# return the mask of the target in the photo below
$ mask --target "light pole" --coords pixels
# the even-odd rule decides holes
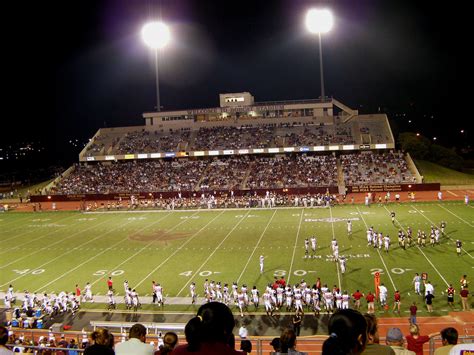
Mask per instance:
[[[320,75],[321,85],[321,99],[324,100],[325,96],[323,70],[322,47],[321,34],[330,31],[333,25],[333,18],[332,14],[329,10],[325,9],[310,9],[306,15],[306,26],[308,30],[312,33],[317,33],[319,38]]]
[[[159,76],[158,59],[159,49],[163,48],[169,41],[170,37],[170,33],[169,29],[167,25],[161,22],[155,21],[156,22],[151,22],[144,25],[141,32],[143,39],[147,46],[154,50],[155,58],[156,84],[156,91],[157,111],[160,112],[160,105],[159,82]]]

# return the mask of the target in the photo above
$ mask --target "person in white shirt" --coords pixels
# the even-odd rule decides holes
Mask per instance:
[[[432,284],[431,285],[430,281],[427,281],[425,284],[425,297],[430,291],[430,294],[434,295],[434,288]]]
[[[131,354],[138,355],[151,355],[155,353],[153,347],[145,343],[147,330],[142,324],[135,324],[130,328],[129,335],[129,340],[115,345],[115,355],[127,355]]]
[[[264,271],[264,256],[262,255],[261,254],[259,259],[260,267],[260,273],[262,274]]]
[[[242,325],[239,329],[239,335],[242,340],[246,339],[248,336],[248,331],[244,324],[242,324]]]
[[[386,304],[387,300],[388,289],[385,287],[383,283],[379,286],[379,296],[381,305],[383,306]]]

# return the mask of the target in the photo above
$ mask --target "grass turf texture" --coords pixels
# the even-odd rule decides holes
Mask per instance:
[[[190,282],[195,281],[198,293],[202,296],[202,285],[206,278],[224,283],[246,283],[250,288],[255,284],[261,291],[274,277],[283,275],[291,285],[304,279],[312,285],[318,277],[329,286],[337,285],[351,293],[357,289],[366,292],[373,289],[373,272],[382,272],[381,280],[389,290],[389,302],[392,306],[394,289],[400,289],[402,296],[402,310],[406,311],[413,301],[417,302],[422,315],[426,315],[422,297],[414,294],[412,280],[415,272],[426,272],[435,289],[434,316],[450,312],[444,293],[448,283],[452,283],[459,293],[459,278],[465,273],[471,281],[474,268],[474,208],[457,202],[440,203],[393,204],[386,206],[372,206],[352,205],[313,209],[296,208],[271,210],[267,209],[212,211],[190,211],[115,213],[111,212],[87,214],[76,212],[9,213],[0,214],[0,290],[6,291],[10,282],[17,293],[27,289],[31,292],[73,291],[76,283],[82,287],[90,281],[94,294],[104,295],[107,291],[106,278],[112,274],[120,310],[124,308],[122,301],[124,279],[141,295],[151,295],[151,281],[155,280],[163,285],[166,297],[188,297]],[[441,237],[441,244],[434,247],[399,249],[396,236],[399,227],[429,232],[430,225],[439,224],[443,219],[447,222],[447,236]],[[391,236],[392,244],[389,254],[367,246],[366,235],[367,225]],[[341,275],[338,264],[331,259],[330,241],[333,235],[338,239],[341,255],[348,257],[346,273]],[[304,259],[304,239],[314,234],[318,237],[317,259]],[[188,311],[196,306],[166,305],[165,310]],[[455,251],[454,239],[463,240],[463,253],[459,258]],[[265,270],[262,276],[259,269],[259,255],[265,255]],[[353,232],[351,238],[347,234],[347,218],[352,218]],[[142,310],[160,310],[159,306],[143,305]],[[394,226],[388,214],[395,210],[397,219]],[[104,309],[103,305],[87,304],[82,307]],[[456,308],[460,310],[459,299],[456,295]]]
[[[469,174],[450,169],[434,163],[422,160],[416,160],[416,165],[419,169],[420,173],[424,178],[424,182],[428,183],[433,182],[438,182],[442,185],[474,185],[474,174]]]

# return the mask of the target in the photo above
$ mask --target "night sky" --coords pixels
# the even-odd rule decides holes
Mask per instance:
[[[143,124],[141,113],[155,110],[155,73],[153,57],[140,38],[141,27],[146,21],[159,17],[170,26],[172,41],[160,54],[160,87],[163,110],[218,106],[218,93],[250,91],[257,101],[316,98],[320,95],[318,38],[308,33],[304,25],[305,12],[312,6],[322,4],[331,9],[335,17],[334,29],[323,37],[323,56],[326,94],[334,97],[363,113],[386,112],[401,130],[420,131],[430,137],[437,135],[440,142],[449,146],[455,143],[460,129],[465,129],[469,118],[467,103],[468,47],[472,40],[467,29],[469,12],[454,3],[444,4],[422,1],[288,1],[116,0],[103,1],[83,0],[10,3],[3,13],[7,21],[3,26],[4,87],[6,91],[1,136],[2,143],[12,143],[30,139],[41,139],[52,153],[77,159],[78,149],[66,143],[71,139],[87,140],[101,127]]]

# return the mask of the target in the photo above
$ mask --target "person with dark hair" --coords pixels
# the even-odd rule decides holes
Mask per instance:
[[[116,355],[125,355],[129,354],[140,355],[153,355],[154,351],[153,347],[145,343],[147,331],[146,327],[141,324],[135,324],[130,328],[129,335],[129,340],[116,345],[115,349]]]
[[[350,309],[343,309],[335,312],[329,320],[328,326],[329,338],[323,343],[322,354],[327,355],[360,354],[365,349],[367,338],[367,323],[363,315],[356,310]]]
[[[8,330],[6,327],[2,326],[0,326],[0,354],[5,355],[12,354],[14,353],[5,346],[7,344],[9,336],[8,335]]]
[[[91,333],[91,337],[93,344],[87,347],[84,352],[85,355],[111,355],[115,354],[113,349],[114,343],[114,338],[112,334],[106,329],[98,329]]]
[[[395,355],[394,350],[390,346],[384,345],[379,344],[379,338],[377,320],[374,314],[364,314],[364,318],[366,319],[367,325],[367,344],[365,350],[361,353],[364,355]]]
[[[232,312],[225,304],[218,302],[210,302],[201,306],[197,312],[197,316],[191,319],[187,324],[185,328],[185,333],[187,344],[176,347],[173,351],[173,355],[189,354],[204,355],[218,355],[222,354],[239,355],[245,354],[240,351],[236,351],[233,344],[235,344],[234,336],[232,332],[235,325],[235,321]]]
[[[280,337],[280,353],[285,354],[303,355],[307,355],[308,354],[304,352],[300,352],[295,349],[296,347],[296,333],[291,329],[285,329],[282,333]]]
[[[280,338],[278,337],[274,337],[276,338],[273,338],[271,342],[270,343],[270,344],[273,348],[275,352],[279,352],[280,350]]]
[[[441,333],[442,342],[443,346],[435,350],[434,355],[448,355],[450,352],[451,348],[452,348],[457,344],[458,340],[458,331],[454,328],[450,327],[442,329],[440,335]]]
[[[165,355],[171,353],[176,346],[178,341],[178,337],[176,333],[172,332],[166,332],[163,338],[163,344],[159,346],[159,350],[155,351],[154,355]]]
[[[242,340],[240,346],[240,350],[244,351],[246,354],[250,354],[252,350],[252,344],[250,340]]]

